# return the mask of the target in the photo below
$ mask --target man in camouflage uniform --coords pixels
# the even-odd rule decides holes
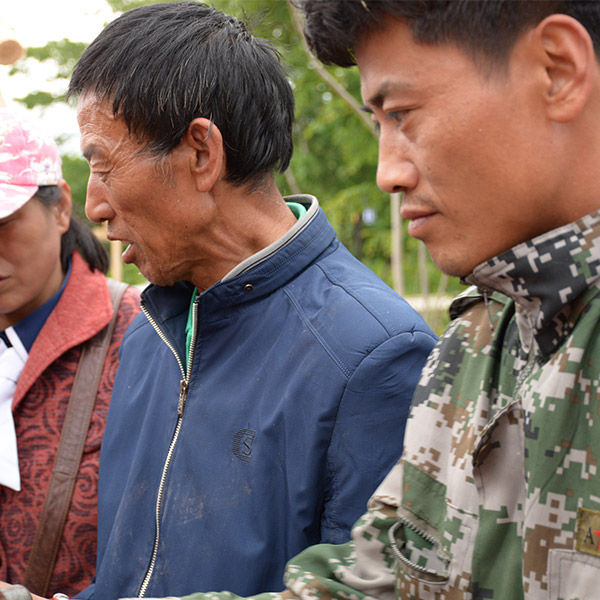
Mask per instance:
[[[307,40],[323,62],[347,66],[356,62],[361,74],[363,101],[380,128],[379,186],[387,192],[404,192],[402,211],[412,235],[424,241],[439,268],[473,285],[452,306],[453,321],[428,361],[415,395],[402,458],[373,495],[368,512],[355,525],[351,544],[311,547],[288,563],[283,594],[264,594],[263,598],[495,599],[587,599],[600,597],[600,410],[600,146],[600,2],[521,1],[304,0]],[[194,595],[195,600],[234,598],[229,593]]]

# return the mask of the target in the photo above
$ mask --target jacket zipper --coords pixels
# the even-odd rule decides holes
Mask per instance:
[[[173,453],[179,437],[189,384],[191,369],[196,347],[198,300],[196,299],[193,306],[192,338],[188,355],[187,372],[173,345],[152,316],[143,302],[141,304],[142,311],[163,342],[167,345],[174,355],[182,373],[177,412],[178,416],[176,425],[163,467],[158,490],[155,513],[155,536],[153,549],[149,565],[138,593],[138,598],[144,598],[155,567],[160,538],[160,525],[161,509],[166,479]]]
[[[515,396],[518,396],[522,386],[524,385],[525,381],[529,376],[539,361],[538,361],[537,357],[529,355],[528,359],[526,364],[519,375],[515,387]]]

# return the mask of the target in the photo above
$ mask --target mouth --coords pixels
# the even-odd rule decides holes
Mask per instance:
[[[132,253],[133,243],[127,240],[120,238],[112,233],[108,232],[107,235],[107,239],[110,241],[117,241],[121,243],[124,248],[121,254],[121,258],[123,262],[127,264],[133,262]]]
[[[400,210],[400,213],[403,219],[411,221],[422,218],[425,218],[437,213],[438,211],[432,208],[425,206],[416,206],[402,203]]]
[[[123,243],[125,247],[121,255],[121,258],[124,263],[129,264],[133,262],[134,262],[133,255],[133,244],[124,242]]]
[[[423,239],[426,234],[426,229],[430,222],[440,213],[436,209],[426,206],[421,205],[419,206],[407,204],[402,204],[400,210],[401,217],[409,222],[408,229],[408,234],[412,237],[419,239]]]

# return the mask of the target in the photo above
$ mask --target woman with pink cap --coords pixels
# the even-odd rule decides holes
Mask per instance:
[[[107,280],[108,255],[90,229],[71,214],[72,202],[70,188],[61,173],[61,163],[56,143],[25,113],[0,108],[0,520],[0,581],[26,584],[30,590],[44,596],[59,592],[71,595],[88,585],[95,569],[96,529],[96,490],[100,444],[123,333],[140,308],[138,290]]]

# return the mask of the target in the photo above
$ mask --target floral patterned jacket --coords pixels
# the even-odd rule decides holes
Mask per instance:
[[[105,276],[97,271],[92,272],[78,253],[73,253],[71,274],[59,301],[45,323],[32,347],[18,382],[13,403],[13,412],[17,437],[22,488],[20,493],[0,485],[0,580],[12,583],[22,583],[37,524],[41,513],[65,414],[83,344],[107,325],[112,316],[112,305]],[[96,543],[96,508],[99,452],[114,378],[118,364],[118,349],[125,330],[139,311],[139,292],[130,286],[123,296],[103,372],[82,461],[55,568],[50,584],[50,594],[58,591],[71,595],[87,586],[95,573]]]

